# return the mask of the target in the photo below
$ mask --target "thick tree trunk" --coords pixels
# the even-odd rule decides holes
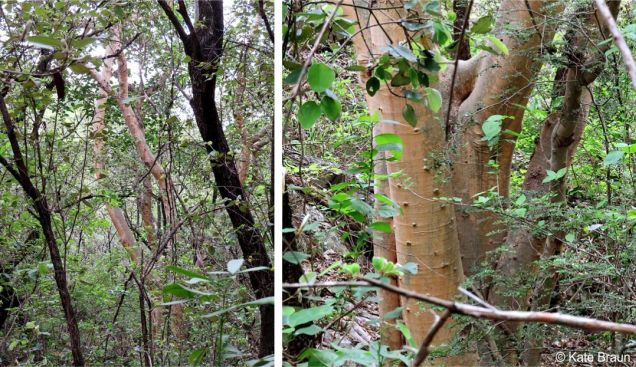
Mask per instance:
[[[557,1],[532,1],[504,0],[499,9],[494,33],[511,50],[509,55],[497,55],[481,53],[473,57],[470,62],[477,62],[474,86],[458,108],[455,116],[458,134],[457,140],[457,152],[453,165],[453,188],[455,196],[460,197],[467,206],[456,206],[458,229],[465,274],[472,274],[473,267],[483,260],[486,253],[496,248],[504,242],[505,228],[495,223],[498,218],[488,211],[473,210],[469,207],[475,195],[494,188],[503,198],[508,196],[514,137],[502,132],[498,146],[491,150],[482,138],[482,123],[492,115],[512,116],[503,122],[502,131],[509,130],[520,133],[524,110],[518,106],[525,106],[533,88],[533,82],[543,63],[542,54],[554,35],[556,25],[548,23],[538,29],[535,20],[547,18],[561,10]],[[498,164],[498,170],[488,166],[491,160]]]
[[[565,204],[566,176],[547,184],[542,182],[548,169],[555,172],[561,169],[570,167],[573,156],[580,141],[586,124],[592,97],[588,87],[602,71],[604,62],[603,53],[608,46],[597,47],[598,42],[604,39],[608,33],[606,29],[597,27],[595,10],[588,10],[588,14],[581,27],[574,27],[568,31],[565,38],[569,42],[566,50],[569,62],[569,66],[558,71],[555,78],[555,91],[552,97],[563,96],[563,105],[559,111],[552,112],[545,121],[539,137],[535,140],[535,150],[531,158],[523,187],[531,198],[550,193],[552,202]],[[504,278],[513,278],[524,272],[532,275],[536,273],[533,263],[540,258],[547,259],[560,253],[562,244],[558,238],[563,238],[564,233],[558,233],[554,236],[547,236],[543,234],[531,234],[528,228],[522,227],[513,230],[507,240],[510,250],[502,255],[498,263],[498,270]],[[506,295],[502,285],[497,285],[490,291],[489,298],[491,303],[509,308],[538,310],[547,306],[557,280],[556,275],[538,276],[530,304],[529,293],[513,297]],[[520,357],[525,365],[533,366],[541,364],[542,338],[527,337]],[[615,17],[618,12],[620,1],[610,1],[610,7]],[[512,331],[517,330],[518,324],[507,324]],[[581,33],[581,29],[586,30],[585,34]]]
[[[184,45],[185,52],[191,59],[188,66],[192,88],[192,99],[190,103],[210,160],[216,185],[222,198],[227,199],[226,210],[235,230],[246,264],[251,267],[264,266],[270,268],[271,264],[263,238],[256,226],[239,177],[235,162],[228,144],[218,112],[216,102],[216,73],[222,53],[224,28],[223,19],[223,1],[196,1],[198,12],[195,27],[191,22],[184,9],[180,9],[191,33],[187,35],[166,1],[158,2],[177,31]],[[269,304],[259,306],[261,316],[260,357],[274,353],[274,306]],[[249,272],[250,284],[257,298],[262,298],[274,295],[273,273],[269,271]]]
[[[418,125],[413,129],[404,122],[401,113],[405,100],[392,94],[388,89],[382,88],[372,97],[367,98],[370,113],[378,112],[381,120],[375,133],[396,133],[402,138],[404,145],[403,159],[387,164],[388,173],[402,172],[402,178],[389,179],[389,190],[392,199],[402,206],[403,214],[393,218],[397,258],[400,263],[414,261],[420,265],[420,274],[400,279],[400,286],[446,298],[453,298],[464,272],[469,272],[490,251],[502,244],[506,228],[495,223],[497,219],[491,212],[469,210],[475,195],[494,188],[503,196],[507,196],[514,143],[512,135],[502,134],[499,144],[492,150],[482,138],[481,124],[492,115],[504,115],[513,117],[504,121],[502,129],[520,132],[524,109],[520,107],[526,104],[533,87],[533,81],[541,67],[545,44],[550,42],[554,34],[554,25],[538,28],[533,17],[543,19],[562,10],[556,1],[531,2],[504,0],[499,9],[495,33],[510,50],[510,55],[497,55],[481,52],[466,61],[458,61],[455,82],[452,86],[454,69],[451,65],[441,73],[438,89],[444,94],[444,113],[451,102],[449,120],[457,134],[447,137],[439,121],[446,121],[446,116],[434,116],[428,109],[416,107]],[[351,13],[350,18],[360,21],[362,27],[372,25],[353,40],[358,56],[358,64],[367,65],[372,58],[382,53],[381,49],[389,43],[387,33],[395,44],[404,39],[404,29],[390,21],[403,15],[397,10],[374,10],[374,17]],[[417,340],[421,341],[433,320],[418,313],[414,303],[405,303],[404,319]],[[452,166],[433,164],[434,155],[447,154],[447,138],[457,153],[452,156]],[[453,208],[435,198],[461,196],[464,205]],[[372,6],[378,8],[394,8],[396,4],[389,1],[376,1]],[[451,336],[446,327],[436,338],[435,343],[446,340]],[[498,171],[488,167],[491,160],[499,166]],[[385,124],[383,120],[398,121],[402,124]],[[384,23],[382,27],[373,27],[375,22]],[[454,100],[449,101],[451,87]],[[463,261],[459,257],[460,244]],[[443,179],[452,175],[452,179]]]
[[[433,155],[442,153],[445,141],[445,131],[433,113],[421,105],[414,106],[418,119],[418,124],[415,128],[408,125],[401,114],[406,102],[404,98],[393,95],[386,86],[382,86],[373,97],[367,96],[369,114],[379,113],[380,120],[374,130],[374,134],[387,133],[397,134],[402,138],[404,149],[402,159],[387,163],[387,174],[402,172],[401,176],[388,179],[388,191],[392,199],[401,206],[402,214],[393,218],[393,232],[395,240],[395,250],[388,249],[386,254],[403,264],[411,261],[419,265],[417,275],[406,274],[397,281],[400,287],[446,299],[454,299],[459,283],[464,280],[453,208],[435,198],[452,196],[450,181],[443,177],[450,175],[448,167],[435,168],[432,162],[427,167],[427,162]],[[403,28],[390,20],[397,16],[402,16],[403,9],[376,11],[373,17],[357,12],[355,7],[344,6],[350,19],[360,19],[360,25],[381,23],[382,27],[375,26],[363,31],[354,41],[359,64],[366,65],[376,56],[382,53],[381,49],[389,44],[388,33],[395,44],[405,39]],[[402,298],[400,304],[404,305],[403,318],[417,343],[421,342],[435,321],[433,314],[420,307],[420,303]],[[433,346],[449,342],[453,334],[449,326],[445,326],[434,339]],[[473,355],[445,358],[445,362],[453,364],[472,364],[476,362]],[[395,7],[392,1],[375,1],[372,7],[389,8]],[[394,305],[382,302],[382,309],[387,310]],[[376,248],[383,247],[377,242]],[[400,123],[391,123],[386,121],[396,121]]]

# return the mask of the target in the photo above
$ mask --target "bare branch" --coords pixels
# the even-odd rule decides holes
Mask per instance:
[[[450,312],[475,318],[502,321],[533,322],[539,323],[560,325],[585,330],[591,332],[611,331],[636,335],[636,325],[612,322],[567,314],[546,312],[493,310],[485,307],[456,302],[418,293],[400,288],[392,285],[383,283],[375,279],[359,278],[359,281],[343,282],[326,282],[310,284],[293,283],[289,284],[283,284],[283,288],[314,288],[339,286],[362,287],[374,286],[399,294],[404,297],[421,301],[448,309]]]
[[[626,68],[631,79],[633,88],[636,89],[636,64],[627,44],[618,27],[613,17],[609,8],[604,0],[595,0],[599,12],[606,23],[623,58]]]
[[[429,353],[429,346],[432,342],[435,336],[450,317],[452,314],[447,308],[440,317],[436,315],[436,320],[427,334],[424,339],[421,345],[419,350],[414,359],[412,366],[417,367],[421,365],[425,360]]]
[[[179,37],[184,44],[184,46],[189,44],[189,38],[181,24],[177,18],[175,14],[165,0],[158,0],[158,3],[165,13],[177,32]]]

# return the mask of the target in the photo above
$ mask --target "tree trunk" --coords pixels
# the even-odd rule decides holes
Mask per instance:
[[[511,116],[502,123],[502,131],[520,132],[524,111],[520,106],[525,106],[533,89],[533,81],[542,66],[546,43],[550,43],[554,35],[555,25],[548,23],[545,27],[537,28],[535,19],[543,19],[559,12],[562,7],[555,1],[525,1],[504,0],[498,11],[494,34],[510,49],[510,55],[494,55],[481,52],[468,61],[476,63],[476,77],[474,85],[451,117],[458,127],[457,152],[453,165],[453,185],[454,195],[461,198],[466,206],[456,206],[458,229],[465,273],[470,275],[474,266],[484,259],[484,255],[504,243],[505,227],[496,223],[497,217],[487,211],[470,209],[474,196],[494,188],[503,197],[508,197],[511,166],[515,137],[504,133],[500,136],[498,145],[491,151],[486,141],[482,141],[482,123],[492,115]],[[498,170],[488,167],[491,160],[498,164]]]
[[[495,223],[497,219],[491,212],[470,210],[474,195],[494,189],[504,197],[508,195],[514,137],[504,133],[500,138],[500,143],[492,150],[482,138],[482,123],[492,115],[512,116],[502,124],[502,130],[520,131],[524,109],[520,107],[526,104],[533,87],[532,81],[541,68],[545,42],[549,42],[554,34],[554,25],[537,29],[533,17],[543,19],[562,10],[556,1],[529,2],[504,0],[500,6],[494,34],[511,50],[510,55],[498,55],[482,52],[465,61],[457,60],[457,69],[450,65],[440,74],[438,88],[444,96],[443,114],[439,116],[420,106],[415,106],[418,123],[415,128],[408,126],[401,115],[406,101],[383,87],[372,97],[367,98],[370,113],[378,112],[381,120],[375,133],[395,133],[402,138],[404,149],[402,160],[387,164],[388,174],[402,172],[402,177],[389,179],[390,198],[402,206],[403,212],[393,220],[398,263],[412,261],[420,264],[417,276],[406,276],[399,281],[400,286],[444,298],[453,298],[459,283],[484,256],[503,242],[505,227]],[[390,20],[403,17],[399,9],[389,11],[373,9],[396,7],[391,1],[375,1],[372,7],[374,17],[362,17],[347,6],[351,19],[360,19],[361,27],[384,22],[383,26],[366,29],[353,39],[358,57],[358,64],[368,65],[373,57],[383,53],[381,49],[389,43],[387,33],[394,44],[404,40],[404,29]],[[415,303],[405,303],[404,318],[416,340],[420,342],[432,324],[433,318],[418,313]],[[454,209],[436,198],[459,196],[463,204]],[[445,326],[433,343],[445,342],[451,337],[449,328]],[[456,133],[448,137],[441,122],[447,119]],[[453,146],[456,153],[451,155],[452,164],[444,164],[444,158]],[[491,160],[499,166],[498,171],[488,167]],[[401,123],[382,123],[390,119]],[[449,101],[452,87],[453,100]]]
[[[394,263],[398,263],[397,258],[395,236],[393,232],[389,233],[375,231],[373,235],[373,252],[374,256],[382,257]],[[402,333],[395,326],[397,320],[401,319],[400,317],[392,319],[384,319],[382,316],[380,332],[382,343],[386,345],[391,349],[400,349],[403,345]],[[379,311],[380,315],[385,315],[390,312],[394,311],[401,306],[400,297],[396,293],[384,290],[379,290],[378,295],[381,300],[379,303]],[[374,164],[374,170],[376,175],[387,175],[387,166],[386,161],[381,160],[386,157],[386,151],[379,154],[377,158],[379,161]],[[389,190],[388,180],[379,180],[375,182],[374,189],[375,193],[391,197]],[[393,228],[393,218],[387,218],[385,221]],[[397,286],[397,279],[391,279],[391,285]],[[376,200],[375,204],[376,210],[380,208],[380,202]]]
[[[393,230],[396,250],[386,253],[402,264],[413,262],[418,264],[418,274],[406,274],[397,281],[400,287],[446,299],[455,298],[457,288],[463,277],[454,212],[449,205],[434,198],[452,196],[450,181],[442,178],[450,173],[447,167],[427,167],[427,161],[444,149],[444,130],[433,113],[420,105],[414,106],[418,119],[418,124],[414,129],[401,117],[406,99],[393,95],[386,86],[382,86],[373,97],[367,95],[369,114],[378,113],[380,120],[374,130],[374,134],[389,133],[400,135],[404,150],[401,160],[387,163],[387,174],[402,172],[401,176],[388,179],[388,191],[392,200],[401,206],[402,214],[393,218]],[[345,6],[345,10],[351,19],[359,19],[362,27],[379,23],[384,25],[372,27],[360,33],[354,40],[359,65],[369,65],[373,57],[382,53],[381,49],[389,43],[387,33],[395,44],[405,38],[404,31],[401,26],[389,21],[396,16],[402,16],[403,8],[392,11],[379,11],[372,17],[359,13],[351,6]],[[417,343],[421,343],[435,320],[434,315],[412,300],[402,299],[400,303],[404,308],[402,316]],[[434,338],[433,345],[448,343],[453,335],[449,326],[445,326]],[[473,364],[477,361],[470,355],[446,358],[445,362],[453,364]],[[396,5],[389,1],[375,1],[372,7],[387,8]],[[387,310],[395,305],[383,302],[380,308]],[[389,248],[376,242],[375,248]],[[386,121],[398,121],[397,125]]]
[[[179,9],[191,33],[187,35],[166,1],[159,0],[160,5],[177,31],[182,41],[186,54],[191,58],[188,67],[192,88],[192,99],[190,103],[194,113],[198,128],[208,153],[216,185],[222,198],[227,199],[226,210],[235,230],[246,264],[251,267],[264,266],[270,268],[271,264],[263,238],[256,226],[240,180],[234,159],[226,138],[216,104],[216,74],[219,61],[222,55],[224,27],[223,20],[223,1],[196,1],[198,11],[195,28],[184,9]],[[274,306],[269,304],[259,306],[261,316],[260,357],[274,353]],[[250,284],[257,298],[262,298],[274,295],[273,275],[271,271],[249,272]]]
[[[552,112],[545,121],[539,137],[535,140],[535,150],[531,158],[523,186],[531,198],[551,193],[551,202],[565,204],[566,176],[547,184],[543,182],[547,169],[556,172],[561,169],[570,167],[572,158],[581,139],[586,123],[592,98],[589,86],[602,71],[604,63],[604,52],[609,45],[595,46],[609,34],[606,29],[597,27],[595,10],[588,10],[588,15],[581,26],[570,29],[565,37],[568,42],[567,52],[569,67],[558,70],[555,77],[555,90],[552,97],[563,96],[563,105],[559,111]],[[538,310],[546,307],[557,281],[556,275],[540,276],[532,265],[540,258],[547,259],[561,252],[563,233],[556,233],[554,237],[543,234],[531,234],[529,228],[522,227],[512,230],[507,242],[511,250],[501,255],[498,264],[498,270],[503,277],[509,279],[523,272],[538,277],[532,296],[531,306],[528,293],[513,298],[505,294],[501,285],[497,285],[490,291],[489,298],[491,303],[509,308]],[[520,356],[524,364],[532,366],[541,364],[542,339],[530,336],[526,340]],[[620,1],[611,1],[609,5],[614,16],[618,13]],[[519,326],[514,323],[507,323],[508,328],[515,331]],[[586,30],[585,34],[580,33],[581,28]]]

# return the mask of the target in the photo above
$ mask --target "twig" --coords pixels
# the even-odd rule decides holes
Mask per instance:
[[[436,315],[436,320],[425,337],[421,345],[419,350],[414,359],[412,366],[417,367],[421,365],[425,360],[429,353],[429,346],[432,342],[435,336],[450,317],[453,314],[447,308],[440,317]]]
[[[484,307],[461,303],[422,294],[404,289],[372,279],[360,278],[359,281],[341,282],[329,282],[306,284],[295,283],[291,284],[283,284],[283,288],[302,288],[335,287],[340,286],[363,287],[375,286],[401,295],[407,298],[414,299],[445,308],[454,313],[471,317],[503,321],[533,322],[559,325],[586,330],[590,332],[611,331],[636,335],[636,325],[612,322],[560,313],[525,311],[514,311],[494,310]]]
[[[604,0],[595,0],[599,12],[606,23],[623,58],[626,68],[631,79],[633,88],[636,89],[636,64],[626,43],[613,17],[609,8]]]
[[[335,6],[334,10],[331,13],[325,22],[320,32],[316,38],[316,40],[305,61],[301,69],[301,71],[298,77],[298,81],[292,95],[289,99],[294,99],[298,94],[300,92],[302,81],[312,60],[313,56],[317,50],[321,43],[322,38],[336,14],[338,9],[344,0],[339,0]]]
[[[273,45],[274,41],[274,33],[272,29],[266,13],[265,11],[264,4],[264,0],[258,0],[257,4],[258,12],[263,21],[268,34],[269,38]]]

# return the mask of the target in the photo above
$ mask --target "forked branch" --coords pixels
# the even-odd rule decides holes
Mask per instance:
[[[340,282],[326,282],[310,284],[293,283],[283,284],[283,288],[308,288],[347,287],[377,287],[400,295],[407,298],[425,302],[432,305],[445,308],[447,313],[463,315],[475,318],[502,321],[530,322],[559,325],[594,332],[610,331],[628,334],[636,335],[636,325],[612,322],[567,314],[558,313],[527,311],[505,311],[493,307],[477,306],[434,297],[407,290],[373,279],[359,278],[358,281]],[[437,329],[441,328],[442,321],[438,320],[429,332],[430,338],[426,337],[422,346],[427,349],[435,334]],[[428,353],[419,351],[418,355],[423,354],[425,358]]]

